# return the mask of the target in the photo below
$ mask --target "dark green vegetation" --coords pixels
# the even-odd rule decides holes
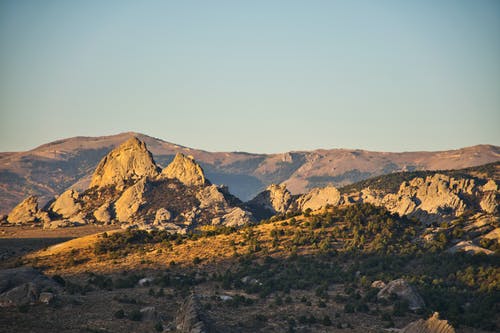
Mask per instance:
[[[424,318],[436,310],[456,327],[463,325],[491,330],[496,330],[496,319],[500,311],[500,258],[497,254],[492,256],[480,255],[452,254],[445,251],[450,245],[448,240],[452,235],[442,232],[432,241],[424,242],[421,238],[424,228],[418,221],[392,214],[385,209],[367,204],[360,204],[338,209],[332,209],[319,215],[312,215],[302,220],[292,218],[283,222],[267,222],[272,227],[268,235],[263,235],[258,226],[248,227],[239,230],[228,228],[197,234],[173,235],[163,232],[128,231],[103,238],[95,246],[95,254],[112,256],[141,250],[143,246],[150,244],[163,244],[168,248],[203,237],[212,237],[222,234],[243,238],[233,243],[234,259],[230,269],[217,269],[217,263],[214,273],[208,274],[202,269],[203,260],[197,257],[192,262],[194,270],[201,270],[203,278],[194,278],[193,273],[185,273],[181,277],[168,271],[156,282],[163,286],[172,286],[172,281],[176,281],[176,286],[184,295],[192,288],[205,282],[216,283],[221,289],[244,292],[262,300],[273,298],[275,306],[280,307],[293,302],[300,302],[306,305],[317,304],[320,309],[333,303],[342,304],[345,313],[365,313],[378,316],[390,326],[393,317],[403,316],[408,313],[408,303],[396,297],[390,300],[378,300],[376,296],[378,290],[370,287],[373,281],[380,280],[387,282],[401,277],[413,285],[423,298],[427,306],[418,313]],[[321,323],[331,325],[332,319],[324,317],[298,316],[290,319],[290,323]],[[230,306],[249,306],[255,302],[244,297],[234,297]],[[302,291],[314,292],[314,298],[292,299],[291,294]],[[245,251],[236,252],[238,244],[247,246]],[[100,285],[107,286],[106,282],[95,281]],[[489,245],[498,249],[498,244]]]

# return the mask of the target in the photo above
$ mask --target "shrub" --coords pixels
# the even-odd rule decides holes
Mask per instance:
[[[119,309],[121,310],[117,310],[114,314],[114,317],[118,319],[121,319],[125,317],[125,314],[123,309]]]
[[[128,318],[129,319],[133,321],[141,321],[142,317],[142,313],[139,310],[135,309],[129,313]]]

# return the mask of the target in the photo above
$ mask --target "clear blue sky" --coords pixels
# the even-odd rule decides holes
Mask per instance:
[[[439,150],[485,143],[500,145],[500,0],[395,1],[271,1],[130,1],[118,0],[78,1],[0,0],[0,151],[25,150],[55,139],[79,135],[105,135],[128,131],[137,131],[183,145],[215,151],[281,152],[291,150],[325,148],[358,148],[383,151]]]

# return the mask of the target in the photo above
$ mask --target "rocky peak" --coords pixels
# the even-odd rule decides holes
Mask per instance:
[[[101,160],[94,173],[89,187],[103,187],[109,185],[113,185],[120,189],[124,187],[126,181],[131,180],[135,181],[143,177],[156,177],[159,172],[158,168],[155,163],[152,155],[148,150],[145,143],[134,137],[132,137],[111,152]]]
[[[161,177],[173,179],[177,179],[184,184],[188,186],[194,186],[205,185],[209,184],[205,177],[204,172],[200,165],[196,163],[192,157],[185,156],[181,153],[177,153],[174,159],[161,173]]]

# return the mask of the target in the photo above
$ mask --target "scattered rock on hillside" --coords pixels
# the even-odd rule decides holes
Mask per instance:
[[[400,333],[455,333],[455,329],[445,320],[439,320],[439,313],[435,312],[430,318],[426,320],[420,319],[409,324],[402,329]]]
[[[147,149],[145,143],[139,140],[135,137],[132,137],[117,148],[110,152],[106,157],[101,160],[94,173],[89,188],[96,186],[100,188],[108,185],[112,185],[119,189],[123,189],[126,183],[130,181],[136,181],[144,177],[157,177],[159,170],[155,163],[151,153]]]
[[[196,186],[207,185],[208,183],[205,177],[203,170],[200,165],[195,162],[193,158],[185,156],[181,153],[177,153],[173,161],[162,171],[160,176],[166,178],[177,179],[184,184],[188,186]]]
[[[402,279],[398,279],[390,282],[382,289],[378,292],[377,297],[380,299],[389,299],[391,294],[395,294],[399,297],[403,299],[408,301],[410,310],[416,310],[424,307],[425,303],[421,297],[416,291],[406,280]]]
[[[484,248],[474,244],[473,243],[473,242],[469,240],[467,241],[461,241],[449,249],[448,248],[448,252],[454,253],[459,252],[463,252],[471,254],[476,254],[483,253],[487,255],[490,255],[494,253],[493,251]]]
[[[197,296],[195,295],[189,295],[185,300],[181,306],[176,317],[175,322],[176,328],[179,332],[184,333],[206,333],[210,332],[208,322],[208,318],[203,312]]]
[[[387,286],[386,285],[383,281],[379,280],[375,281],[371,284],[372,289],[373,288],[380,289],[382,289]]]
[[[154,225],[161,225],[165,223],[170,221],[172,217],[172,214],[168,210],[164,208],[159,208],[161,209],[158,209],[155,215]]]
[[[30,267],[19,267],[17,268],[0,270],[0,307],[16,306],[32,304],[36,303],[39,299],[40,294],[44,289],[58,290],[59,286],[51,279],[47,277],[37,270]]]
[[[141,319],[144,321],[156,321],[159,319],[159,315],[154,306],[150,306],[140,309],[141,317]]]

